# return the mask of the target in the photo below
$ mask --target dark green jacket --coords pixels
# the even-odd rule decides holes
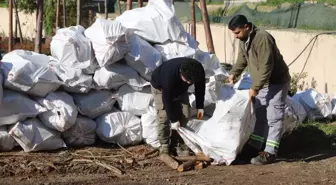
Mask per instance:
[[[266,87],[270,84],[282,84],[290,81],[290,76],[288,68],[276,44],[275,40],[272,35],[265,31],[252,25],[253,30],[250,34],[250,38],[247,47],[247,51],[245,48],[245,42],[240,40],[239,47],[239,51],[237,60],[233,68],[230,73],[236,75],[234,76],[239,76],[243,71],[247,67],[253,83],[252,84],[251,89],[258,90],[262,88]]]

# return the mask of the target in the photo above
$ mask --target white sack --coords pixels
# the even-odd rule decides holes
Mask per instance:
[[[59,132],[53,130],[48,128],[42,124],[39,120],[35,118],[31,118],[26,120],[22,122],[17,123],[11,127],[9,133],[23,149],[25,152],[40,151],[49,150],[53,150],[66,147],[66,145],[62,139],[61,138]]]
[[[12,150],[15,146],[15,142],[14,138],[10,136],[7,130],[7,126],[1,126],[0,129],[0,152],[4,152]]]
[[[95,69],[98,65],[95,59],[90,40],[84,36],[85,27],[78,25],[76,26],[72,26],[65,28],[58,29],[50,44],[51,55],[57,59],[61,64],[67,67],[85,70],[87,74],[94,74]]]
[[[164,62],[174,58],[184,57],[195,58],[195,56],[196,50],[183,43],[177,42],[168,41],[162,44],[157,44],[154,46],[161,54]]]
[[[127,41],[127,35],[126,30],[119,21],[112,21],[100,18],[98,18],[90,27],[85,30],[85,36],[91,40],[94,52],[95,52],[95,56],[100,67],[106,66],[116,62],[123,58],[130,49],[129,44]]]
[[[141,117],[142,135],[146,143],[155,148],[161,147],[158,139],[157,125],[156,118],[156,111],[154,107],[150,106],[148,112],[142,115]]]
[[[5,89],[2,103],[0,106],[0,126],[4,125],[8,125],[17,123],[18,121],[22,121],[30,117],[34,117],[43,112],[47,111],[47,109],[43,107],[35,101],[31,100],[28,96],[18,92],[10,90]]]
[[[2,70],[0,70],[0,105],[1,105],[3,97],[3,92],[4,94],[3,90],[4,91],[3,87],[4,83],[4,79]]]
[[[174,41],[186,42],[186,33],[181,23],[178,18],[175,14],[175,10],[173,5],[170,0],[150,0],[146,6],[142,8],[138,8],[126,11],[121,15],[116,18],[116,20],[120,21],[124,27],[135,30],[135,33],[144,39],[156,43],[163,43],[169,40]]]
[[[72,127],[75,123],[78,114],[77,107],[74,103],[72,96],[71,96],[65,92],[57,91],[56,92],[52,92],[48,94],[45,98],[37,98],[38,103],[39,103],[49,110],[48,111],[40,114],[38,115],[43,124],[48,127],[52,129],[59,130],[57,131],[63,132],[68,129]]]
[[[120,107],[122,111],[129,112],[135,115],[141,116],[143,114],[147,113],[149,108],[150,104],[153,103],[153,97],[151,93],[151,88],[149,87],[144,88],[142,91],[136,91],[129,86],[128,85],[124,85],[118,89],[117,100]]]
[[[221,81],[224,81],[226,77],[230,76],[229,75],[227,71],[223,68],[219,60],[215,54],[211,54],[208,52],[204,52],[199,49],[197,49],[195,55],[195,59],[199,61],[203,66],[205,71],[206,77],[206,78],[210,78],[212,76]]]
[[[51,60],[50,65],[53,65],[54,67],[55,72],[59,78],[62,83],[63,88],[68,92],[79,93],[86,93],[90,91],[94,86],[93,85],[93,80],[92,75],[90,75],[84,74],[83,70],[66,66],[57,61],[57,59],[51,57]]]
[[[240,80],[234,84],[234,88],[239,90],[243,90],[250,89],[250,88],[252,84],[252,80],[249,73],[247,72],[246,72],[242,74]]]
[[[111,143],[119,144],[123,146],[128,145],[134,145],[139,144],[142,140],[142,133],[141,129],[140,118],[128,112],[116,112],[112,113],[107,113],[101,116],[96,119],[97,127],[96,134],[97,132],[98,137],[104,141]]]
[[[15,50],[4,55],[1,63],[1,67],[4,73],[5,81],[4,87],[11,89],[27,93],[28,94],[37,96],[44,97],[50,92],[54,91],[60,87],[60,83],[56,75],[52,66],[49,66],[49,58],[47,55],[35,53],[36,52],[21,50]]]
[[[334,97],[331,102],[332,104],[332,116],[335,117],[336,115],[336,97]]]
[[[142,39],[137,35],[133,35],[129,40],[130,44],[130,51],[125,57],[126,63],[135,70],[145,79],[149,81],[150,81],[151,77],[152,71],[156,68],[162,63],[161,59],[161,55],[159,51],[158,51],[146,41]]]
[[[103,114],[108,112],[112,110],[114,104],[116,103],[115,94],[110,91],[106,90],[93,90],[86,94],[73,94],[73,98],[78,108],[78,111],[83,115],[87,116],[92,119]]]
[[[330,99],[328,95],[324,93],[319,93],[313,89],[309,89],[307,90],[302,92],[298,92],[298,93],[294,95],[292,99],[299,102],[303,106],[307,113],[308,119],[313,120],[318,120],[326,118],[331,118],[332,111],[332,107]]]
[[[76,146],[86,146],[91,145],[95,143],[96,135],[96,122],[84,116],[80,115],[79,114],[74,125],[69,129],[64,132],[63,135],[64,140],[67,145]]]
[[[95,72],[95,74],[93,78],[97,89],[112,89],[117,90],[121,86],[125,84],[126,84],[130,85],[133,89],[137,90],[141,90],[144,86],[148,86],[150,83],[145,80],[133,69],[129,66],[123,63],[115,63],[108,66],[101,68]]]

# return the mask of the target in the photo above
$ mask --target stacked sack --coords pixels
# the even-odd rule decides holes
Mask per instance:
[[[200,50],[197,42],[183,28],[182,24],[175,15],[175,10],[170,1],[150,0],[147,6],[127,11],[112,21],[98,18],[87,30],[80,25],[59,29],[51,41],[51,56],[23,50],[14,50],[3,57],[1,64],[1,72],[0,107],[0,150],[7,151],[19,144],[26,152],[57,149],[72,146],[85,146],[94,144],[98,136],[103,141],[124,146],[138,144],[144,140],[154,146],[151,129],[155,128],[155,121],[153,98],[150,91],[150,80],[152,71],[164,62],[177,57],[188,57],[195,58],[204,65],[207,79],[212,78],[223,80],[227,75],[226,71],[222,68],[216,56]],[[192,86],[189,92],[193,92]]]

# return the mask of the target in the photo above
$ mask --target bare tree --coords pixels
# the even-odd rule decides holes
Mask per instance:
[[[66,7],[65,0],[62,0],[63,8],[63,27],[66,27]]]
[[[8,51],[12,51],[13,49],[13,42],[12,44],[13,38],[13,1],[11,0],[7,1],[9,2],[9,36],[8,43],[9,41],[8,46]]]
[[[20,40],[21,45],[23,42],[22,30],[21,29],[20,21],[18,13],[18,8],[16,2],[16,0],[14,0],[14,6],[16,18],[16,28],[17,26],[19,30]],[[17,35],[14,36],[17,37]],[[17,33],[17,30],[16,31]]]
[[[143,0],[138,0],[138,7],[143,7]]]
[[[77,25],[81,25],[81,0],[77,0],[77,19],[76,23]]]
[[[55,25],[56,29],[57,30],[59,26],[59,13],[60,9],[59,11],[60,4],[60,0],[57,0],[56,7],[56,21]]]
[[[37,12],[36,27],[35,44],[35,49],[34,51],[38,53],[41,53],[42,46],[41,39],[42,41],[42,36],[43,18],[43,7],[44,1],[42,0],[37,0]]]
[[[192,30],[191,34],[194,38],[195,40],[196,38],[196,24],[195,9],[195,0],[191,0],[191,12],[192,16],[191,14],[192,20]]]
[[[204,26],[206,37],[206,39],[208,50],[210,53],[215,54],[215,50],[214,48],[212,36],[210,27],[209,22],[207,9],[205,0],[200,0],[200,4],[202,13],[202,18]]]
[[[127,0],[127,6],[126,10],[131,10],[132,8],[132,0]]]
[[[105,9],[105,19],[108,19],[108,7],[107,9],[108,4],[108,0],[105,0],[105,5],[104,3]]]

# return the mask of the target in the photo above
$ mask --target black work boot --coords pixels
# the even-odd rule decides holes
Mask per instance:
[[[251,164],[260,165],[270,164],[275,162],[276,160],[276,156],[275,154],[271,154],[267,152],[260,152],[260,154],[258,156],[251,159]]]
[[[258,156],[258,155],[260,151],[256,148],[252,146],[247,143],[248,144],[245,144],[242,150],[237,156],[234,162],[232,163],[235,164],[246,164],[250,163],[251,159],[254,157]]]

